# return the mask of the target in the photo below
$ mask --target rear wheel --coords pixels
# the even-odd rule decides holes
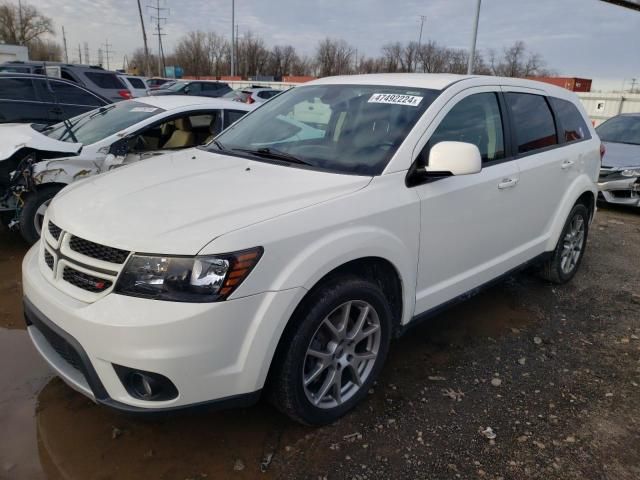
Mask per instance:
[[[63,188],[62,186],[54,185],[39,188],[39,189],[29,193],[26,197],[20,215],[20,231],[24,239],[30,244],[35,243],[40,237],[43,225],[44,216],[49,205],[54,196]]]
[[[589,222],[589,210],[582,204],[576,204],[571,211],[568,217],[555,249],[551,257],[542,265],[541,275],[544,279],[557,284],[562,284],[571,280],[577,271],[583,257],[587,239]]]
[[[331,423],[347,412],[362,400],[380,372],[388,351],[391,327],[391,312],[387,300],[378,286],[368,281],[352,277],[342,277],[333,280],[318,289],[307,298],[291,320],[292,327],[285,338],[271,378],[272,399],[278,408],[293,419],[303,423],[317,425]]]

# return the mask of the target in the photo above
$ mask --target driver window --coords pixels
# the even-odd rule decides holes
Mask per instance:
[[[420,161],[425,163],[428,158],[428,153],[431,147],[442,141],[454,141],[471,143],[477,146],[480,152],[483,163],[505,158],[503,126],[499,104],[495,93],[477,93],[464,98],[449,111],[435,131],[420,155]]]
[[[222,124],[221,110],[213,110],[174,118],[147,128],[134,137],[129,144],[129,151],[137,153],[158,150],[187,148],[205,144],[217,133]]]

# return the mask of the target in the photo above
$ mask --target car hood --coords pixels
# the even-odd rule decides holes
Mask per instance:
[[[608,142],[603,142],[606,148],[606,152],[603,158],[602,165],[605,167],[621,168],[626,167],[636,167],[640,166],[640,145],[636,145]]]
[[[340,196],[348,194],[364,187],[371,181],[371,177],[335,174],[273,164],[207,152],[197,149],[191,149],[178,153],[165,155],[119,168],[108,173],[91,177],[67,187],[52,202],[48,211],[51,220],[60,227],[78,236],[97,243],[137,252],[194,255],[209,242],[220,235]]]
[[[4,124],[0,126],[0,161],[5,160],[22,148],[26,147],[42,151],[77,154],[82,147],[82,143],[73,143],[65,142],[53,139],[46,136],[33,129],[30,124]]]

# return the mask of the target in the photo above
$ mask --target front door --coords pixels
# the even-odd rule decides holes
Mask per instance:
[[[517,163],[509,159],[506,147],[504,104],[500,100],[499,87],[481,87],[464,91],[453,99],[439,114],[424,139],[429,138],[424,146],[418,145],[420,153],[415,161],[427,164],[430,148],[441,141],[457,141],[475,144],[479,148],[484,165],[480,173],[468,175],[446,177],[415,186],[421,205],[421,229],[416,291],[416,314],[422,313],[475,288],[510,269],[516,261],[517,252],[523,240],[513,221],[520,215],[518,192],[519,172]]]

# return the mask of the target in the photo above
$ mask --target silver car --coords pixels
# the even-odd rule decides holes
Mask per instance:
[[[640,113],[618,115],[611,118],[600,125],[596,129],[606,149],[603,159],[598,183],[601,199],[609,203],[640,207]]]

